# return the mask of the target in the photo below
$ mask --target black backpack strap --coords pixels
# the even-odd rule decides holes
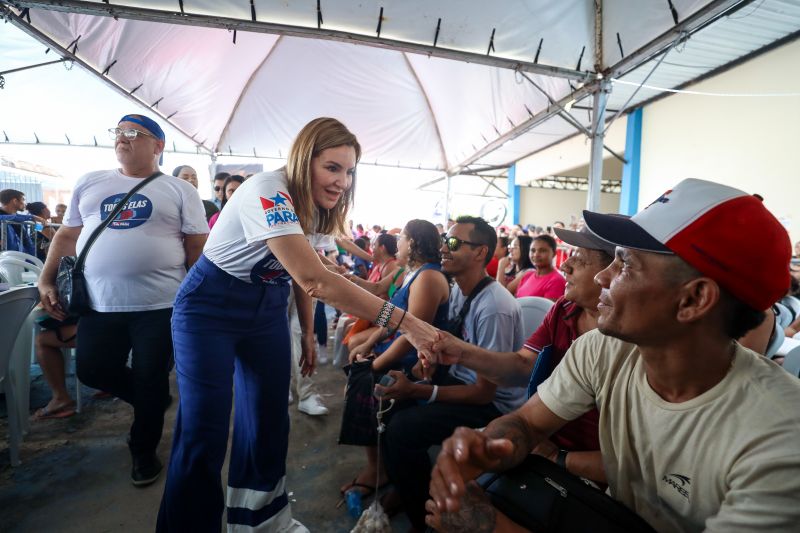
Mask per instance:
[[[112,223],[117,216],[125,207],[132,196],[146,185],[163,174],[158,170],[156,173],[143,180],[131,189],[115,207],[109,215],[92,233],[88,239],[86,244],[77,259],[75,265],[75,269],[79,271],[83,271],[85,260],[89,250],[102,232]]]

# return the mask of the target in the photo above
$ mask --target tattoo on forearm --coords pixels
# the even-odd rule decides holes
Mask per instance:
[[[465,495],[462,499],[460,510],[454,513],[442,513],[441,518],[443,531],[452,532],[490,533],[495,530],[496,518],[496,512],[490,501],[479,487],[469,484]]]
[[[515,414],[511,414],[496,419],[487,426],[485,433],[491,438],[510,440],[514,446],[514,453],[510,456],[502,458],[497,471],[505,471],[521,463],[539,441],[546,437],[540,434],[532,432],[521,417]]]

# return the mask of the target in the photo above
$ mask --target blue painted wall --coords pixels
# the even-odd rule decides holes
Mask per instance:
[[[520,208],[520,187],[515,184],[516,163],[509,168],[507,184],[509,218],[510,217],[513,224],[519,224]]]
[[[640,174],[642,123],[642,108],[638,108],[628,115],[626,137],[625,158],[627,162],[623,168],[619,213],[627,215],[634,215],[638,209]]]

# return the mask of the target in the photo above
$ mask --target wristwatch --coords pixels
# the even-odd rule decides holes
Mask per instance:
[[[566,459],[568,452],[567,450],[561,449],[560,449],[557,455],[556,460],[556,464],[560,466],[565,469],[567,469],[566,463]]]

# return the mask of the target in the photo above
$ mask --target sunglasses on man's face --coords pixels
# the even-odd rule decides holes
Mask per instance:
[[[460,248],[462,244],[467,244],[473,246],[481,246],[481,244],[460,239],[451,235],[450,237],[443,237],[443,242],[447,247],[451,251],[456,251]]]
[[[221,191],[222,190],[222,186],[214,186],[214,191],[217,192]]]

